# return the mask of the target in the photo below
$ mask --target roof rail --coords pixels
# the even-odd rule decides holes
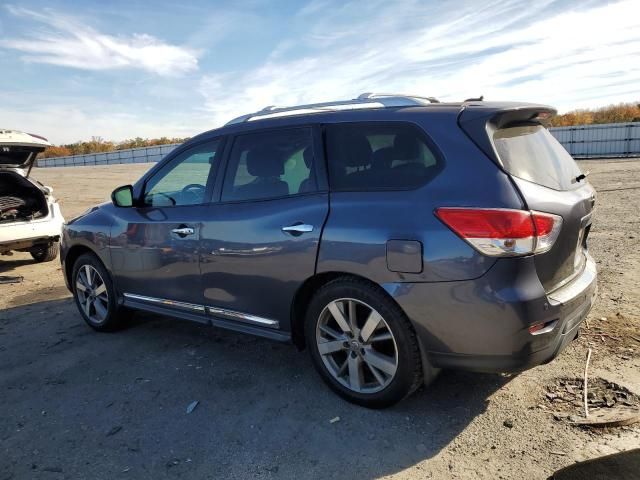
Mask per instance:
[[[374,93],[369,92],[361,94],[357,98],[360,100],[386,98],[394,97],[399,98],[414,99],[421,100],[425,100],[431,103],[440,103],[440,101],[434,97],[425,97],[414,95],[399,94],[381,93]]]
[[[237,117],[225,124],[229,125],[262,119],[321,112],[345,110],[411,106],[424,106],[431,103],[439,103],[439,101],[433,97],[423,97],[410,95],[370,93],[363,93],[355,99],[309,104],[287,107],[268,106],[259,111]]]

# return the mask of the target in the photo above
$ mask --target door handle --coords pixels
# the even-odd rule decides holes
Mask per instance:
[[[195,232],[194,228],[188,227],[179,227],[181,228],[176,228],[172,230],[172,234],[173,233],[181,237],[185,237],[189,235],[193,235]]]
[[[300,235],[306,233],[312,232],[314,228],[313,225],[305,224],[301,223],[297,223],[289,226],[282,227],[282,231],[294,235]]]

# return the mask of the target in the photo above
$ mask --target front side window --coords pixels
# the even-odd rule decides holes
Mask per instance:
[[[147,182],[144,195],[144,205],[149,206],[159,207],[193,205],[203,204],[206,200],[205,196],[208,182],[214,178],[219,162],[218,158],[221,145],[221,139],[197,145],[181,153],[166,165]]]
[[[222,201],[233,201],[265,199],[312,192],[317,189],[313,165],[314,159],[311,128],[304,127],[239,135],[235,140],[230,156],[222,194]]]
[[[326,130],[326,139],[331,189],[335,191],[392,190],[417,188],[432,179],[442,168],[442,163],[427,143],[422,132],[414,125],[398,123],[379,123],[350,123],[327,125]]]

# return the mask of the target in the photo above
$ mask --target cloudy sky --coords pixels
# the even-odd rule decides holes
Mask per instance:
[[[486,99],[520,100],[552,104],[562,111],[583,107],[595,107],[622,101],[640,101],[640,1],[556,0],[455,1],[399,0],[325,0],[285,1],[275,0],[166,2],[153,0],[99,1],[30,0],[0,5],[0,126],[43,134],[55,143],[66,143],[98,136],[115,141],[133,137],[188,136],[220,125],[232,117],[270,105],[284,105],[350,98],[367,91],[414,93],[452,101],[483,94]]]

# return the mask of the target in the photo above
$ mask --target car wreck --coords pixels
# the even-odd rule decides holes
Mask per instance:
[[[37,262],[50,261],[58,256],[61,230],[64,220],[57,200],[53,197],[51,188],[42,184],[30,176],[37,155],[50,145],[47,139],[36,135],[10,130],[0,129],[0,255],[9,255],[14,251],[27,251]]]

